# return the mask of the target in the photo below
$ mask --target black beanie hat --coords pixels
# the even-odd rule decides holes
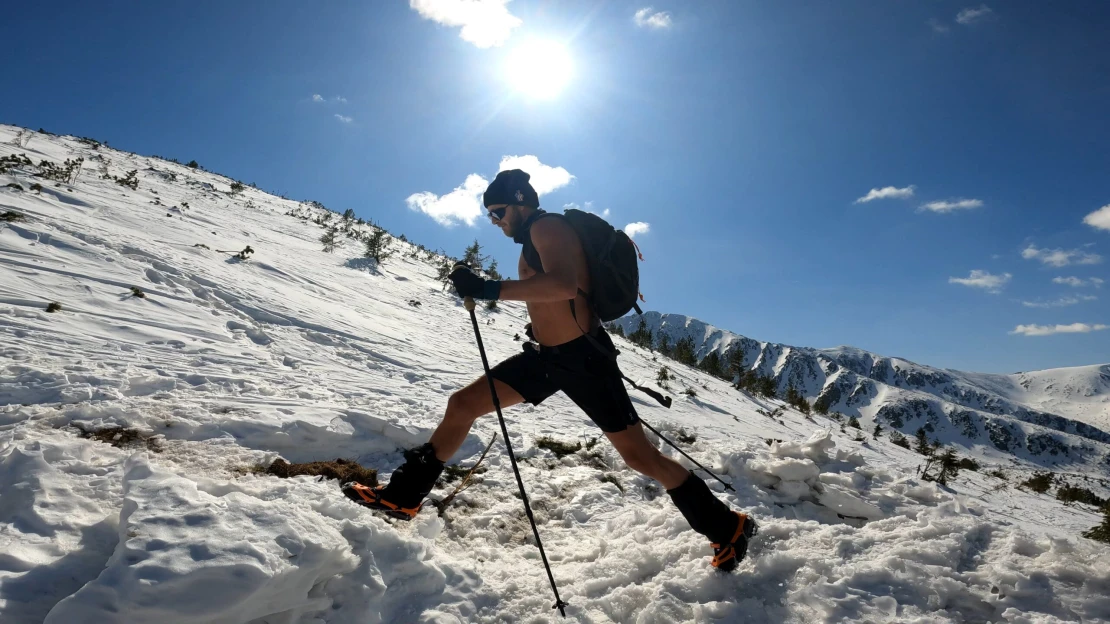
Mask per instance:
[[[489,185],[483,196],[484,207],[499,204],[518,205],[539,208],[539,202],[537,193],[529,183],[530,175],[519,169],[500,171]]]

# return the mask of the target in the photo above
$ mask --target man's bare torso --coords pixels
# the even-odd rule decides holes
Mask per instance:
[[[575,300],[574,316],[568,300],[545,302],[526,302],[534,336],[540,344],[547,346],[556,346],[578,338],[593,325],[593,316],[584,297],[580,293]],[[576,241],[573,248],[566,251],[577,256],[577,275],[578,287],[581,291],[590,292],[588,265],[580,244]],[[526,261],[522,253],[518,263],[518,273],[521,280],[527,279],[537,274]]]

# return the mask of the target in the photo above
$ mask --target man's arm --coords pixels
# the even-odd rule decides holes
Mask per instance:
[[[562,219],[556,218],[547,218],[536,221],[531,227],[531,241],[540,257],[545,272],[523,280],[511,280],[502,282],[499,298],[505,300],[545,302],[571,300],[577,296],[578,288],[577,279],[582,247],[573,228]]]

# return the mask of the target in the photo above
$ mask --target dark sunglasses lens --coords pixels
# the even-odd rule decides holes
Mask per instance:
[[[489,214],[492,219],[496,221],[499,221],[504,218],[508,207],[503,207],[489,211]]]

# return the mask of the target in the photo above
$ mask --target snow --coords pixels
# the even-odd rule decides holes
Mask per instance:
[[[305,477],[278,479],[241,470],[282,456],[290,462],[350,458],[387,473],[401,463],[400,450],[426,441],[452,391],[471,381],[481,369],[467,314],[435,278],[437,265],[405,244],[383,265],[360,259],[358,242],[346,239],[333,255],[321,251],[319,226],[285,213],[321,214],[320,209],[248,188],[233,196],[228,178],[178,165],[36,133],[23,148],[8,144],[20,129],[0,125],[0,154],[25,153],[36,162],[85,156],[85,168],[74,185],[44,182],[42,193],[2,188],[13,180],[27,188],[39,179],[19,170],[0,176],[0,209],[25,213],[28,220],[0,225],[0,622],[251,622],[257,624],[375,622],[561,622],[500,441],[486,459],[489,470],[440,517],[430,505],[410,524],[383,519],[345,500],[334,482]],[[710,569],[708,541],[692,531],[657,483],[628,470],[607,442],[560,459],[533,444],[538,436],[587,441],[599,432],[565,397],[506,411],[507,424],[569,622],[1041,622],[1110,620],[1109,548],[1077,536],[1101,520],[1091,507],[1071,506],[1011,486],[1041,465],[1008,455],[1003,465],[1010,481],[965,470],[948,489],[917,477],[920,456],[882,440],[860,442],[823,416],[808,420],[793,410],[767,417],[781,402],[752,398],[696,370],[667,361],[674,375],[671,411],[632,391],[640,415],[666,435],[697,434],[684,449],[736,489],[706,480],[730,505],[752,514],[762,526],[747,558],[731,576]],[[479,308],[481,331],[492,361],[516,353],[526,316],[522,305],[502,302],[496,312]],[[650,382],[661,364],[652,354],[617,338],[628,376]],[[493,417],[481,419],[453,462],[472,464],[499,426]],[[79,435],[111,426],[129,427],[151,438],[118,447]],[[111,176],[138,168],[139,189],[132,191],[100,177],[104,163]],[[1104,477],[1105,468],[1076,463],[1071,479]],[[218,252],[250,244],[257,252],[246,262]],[[62,312],[44,312],[49,301],[61,302]]]

